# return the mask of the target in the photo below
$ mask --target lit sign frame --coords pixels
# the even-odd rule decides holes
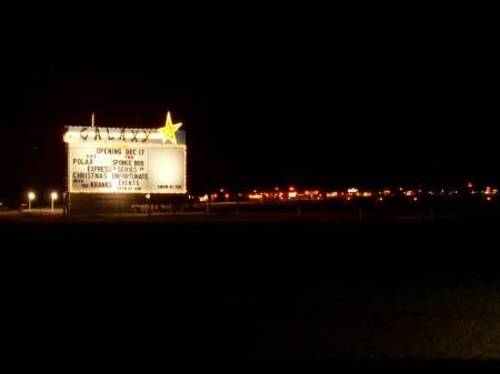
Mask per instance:
[[[187,194],[187,147],[185,143],[185,133],[180,128],[182,123],[173,124],[168,112],[165,126],[159,129],[141,128],[68,126],[63,138],[67,146],[67,185],[69,193],[114,193],[157,194]]]

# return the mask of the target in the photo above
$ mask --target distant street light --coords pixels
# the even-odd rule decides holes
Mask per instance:
[[[28,211],[31,211],[31,202],[36,199],[36,197],[35,193],[30,191],[28,194]]]
[[[152,206],[151,197],[150,193],[149,193],[145,195],[145,197],[148,201],[148,215],[151,216],[152,214]]]
[[[58,193],[56,192],[52,192],[51,195],[51,211],[54,212],[54,203],[58,198]]]

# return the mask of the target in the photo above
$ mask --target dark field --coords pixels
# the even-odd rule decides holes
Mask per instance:
[[[47,361],[46,350],[57,356],[131,356],[164,357],[165,361],[180,360],[187,365],[209,362],[271,362],[278,365],[344,361],[365,362],[402,359],[500,359],[500,279],[498,235],[500,222],[497,215],[427,219],[374,220],[362,223],[351,220],[347,223],[316,216],[298,217],[240,215],[237,219],[227,216],[99,217],[62,218],[46,216],[23,217],[14,215],[0,217],[5,290],[4,301],[13,346],[28,348]]]

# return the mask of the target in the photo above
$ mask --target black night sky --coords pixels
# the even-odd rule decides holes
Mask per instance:
[[[189,183],[191,192],[198,193],[222,186],[235,189],[290,184],[335,188],[356,184],[365,186],[407,183],[456,184],[469,180],[497,183],[498,61],[494,41],[487,22],[469,22],[451,15],[431,16],[374,17],[366,12],[345,17],[337,13],[303,15],[298,9],[293,15],[259,13],[262,18],[224,16],[222,22],[170,16],[163,19],[136,15],[136,27],[125,27],[130,18],[108,24],[106,17],[93,19],[88,28],[81,19],[57,17],[50,22],[40,21],[30,30],[12,29],[5,31],[6,49],[1,64],[1,79],[2,179],[0,194],[17,197],[28,188],[63,190],[64,181],[64,147],[62,142],[63,126],[89,124],[91,112],[95,112],[97,125],[161,126],[169,109],[175,121],[183,121],[189,144]]]

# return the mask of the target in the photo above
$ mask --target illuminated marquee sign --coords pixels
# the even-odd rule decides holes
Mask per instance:
[[[181,123],[173,124],[168,112],[165,126],[159,129],[136,129],[101,127],[69,127],[64,136],[64,140],[68,146],[68,192],[73,193],[141,193],[182,194],[187,192],[186,181],[186,155],[187,151],[184,131],[179,130]]]

